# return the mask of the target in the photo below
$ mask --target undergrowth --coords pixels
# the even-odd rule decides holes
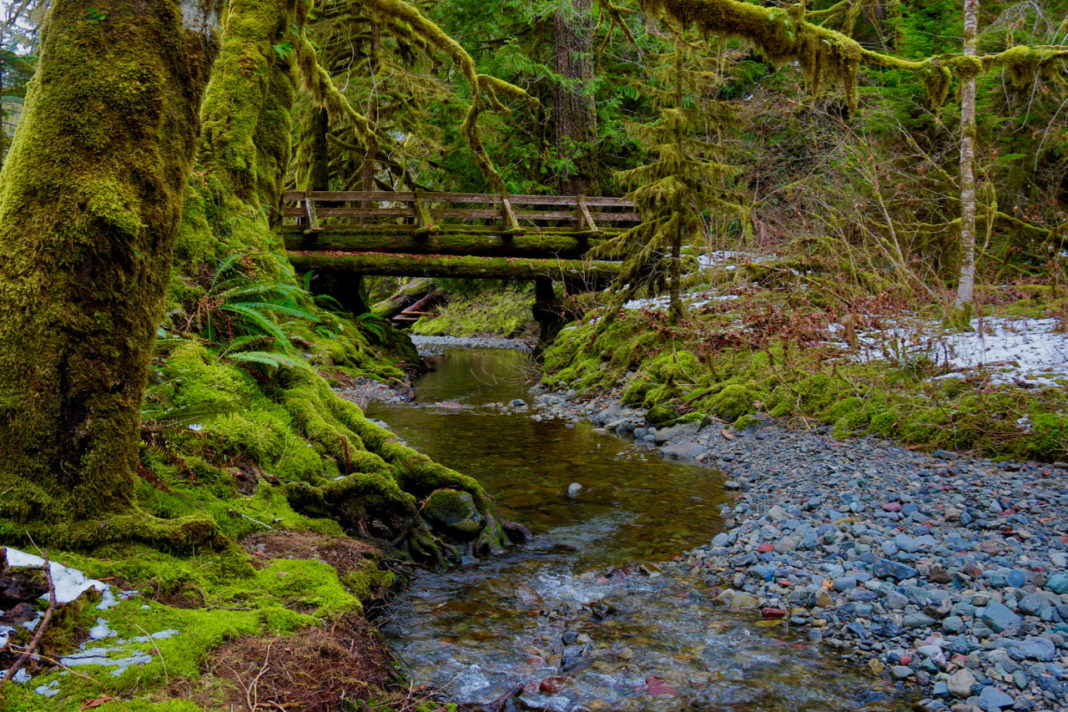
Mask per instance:
[[[750,265],[730,273],[730,298],[690,311],[678,325],[671,327],[664,313],[648,310],[625,311],[612,321],[600,321],[595,310],[586,321],[564,330],[545,355],[545,384],[591,394],[615,390],[626,404],[644,408],[651,424],[712,416],[742,429],[762,414],[803,424],[820,423],[832,426],[837,437],[870,434],[926,448],[971,451],[991,456],[1056,462],[1068,458],[1068,414],[1061,386],[1024,388],[995,383],[980,372],[939,379],[950,370],[937,358],[912,352],[905,343],[886,342],[880,346],[889,358],[865,362],[847,358],[860,332],[877,332],[905,313],[938,321],[937,310],[922,311],[885,291],[880,297],[854,295],[850,304],[813,286],[827,281],[816,272],[791,269],[787,277],[774,266]],[[1063,307],[1061,298],[1029,299],[1027,293],[1042,289],[1019,286],[985,291],[986,308],[1014,316],[1056,316]],[[773,276],[774,290],[752,285],[751,275]],[[831,324],[840,325],[832,335]]]

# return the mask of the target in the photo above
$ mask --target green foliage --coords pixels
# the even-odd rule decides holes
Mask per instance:
[[[656,156],[655,162],[617,174],[620,183],[633,189],[627,197],[634,202],[642,217],[641,224],[591,250],[591,256],[623,258],[623,268],[613,284],[615,310],[608,316],[609,320],[623,303],[642,292],[651,296],[671,291],[670,319],[677,321],[681,315],[680,290],[684,267],[683,246],[705,232],[709,215],[723,216],[733,214],[744,218],[746,211],[740,202],[740,194],[730,183],[741,169],[722,162],[724,151],[718,137],[732,124],[733,113],[729,105],[694,93],[700,85],[719,78],[688,68],[686,64],[691,45],[683,36],[676,36],[675,52],[661,70],[666,88],[646,86],[662,106],[658,122],[649,126],[631,125],[631,133]]]

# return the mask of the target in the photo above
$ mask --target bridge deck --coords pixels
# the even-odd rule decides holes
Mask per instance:
[[[334,272],[410,276],[453,276],[495,278],[571,277],[583,276],[599,281],[618,274],[618,262],[579,260],[593,245],[641,221],[631,202],[609,197],[447,193],[287,191],[282,233],[295,268]]]

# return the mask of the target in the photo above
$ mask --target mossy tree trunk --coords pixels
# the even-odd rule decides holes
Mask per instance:
[[[128,506],[132,500],[139,441],[139,413],[156,329],[162,314],[173,248],[198,129],[198,109],[214,52],[213,7],[170,0],[54,0],[43,28],[38,69],[29,90],[23,118],[0,176],[0,466],[0,517],[16,522],[34,519],[58,525],[62,521],[93,519]]]

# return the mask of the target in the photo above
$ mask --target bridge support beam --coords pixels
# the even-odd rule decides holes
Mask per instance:
[[[366,253],[360,254],[290,251],[287,257],[298,272],[313,270],[322,273],[341,273],[351,275],[407,276],[426,277],[455,277],[481,279],[505,279],[530,280],[540,277],[559,280],[574,280],[584,284],[588,292],[599,289],[612,280],[620,271],[620,263],[575,260],[429,255]]]

